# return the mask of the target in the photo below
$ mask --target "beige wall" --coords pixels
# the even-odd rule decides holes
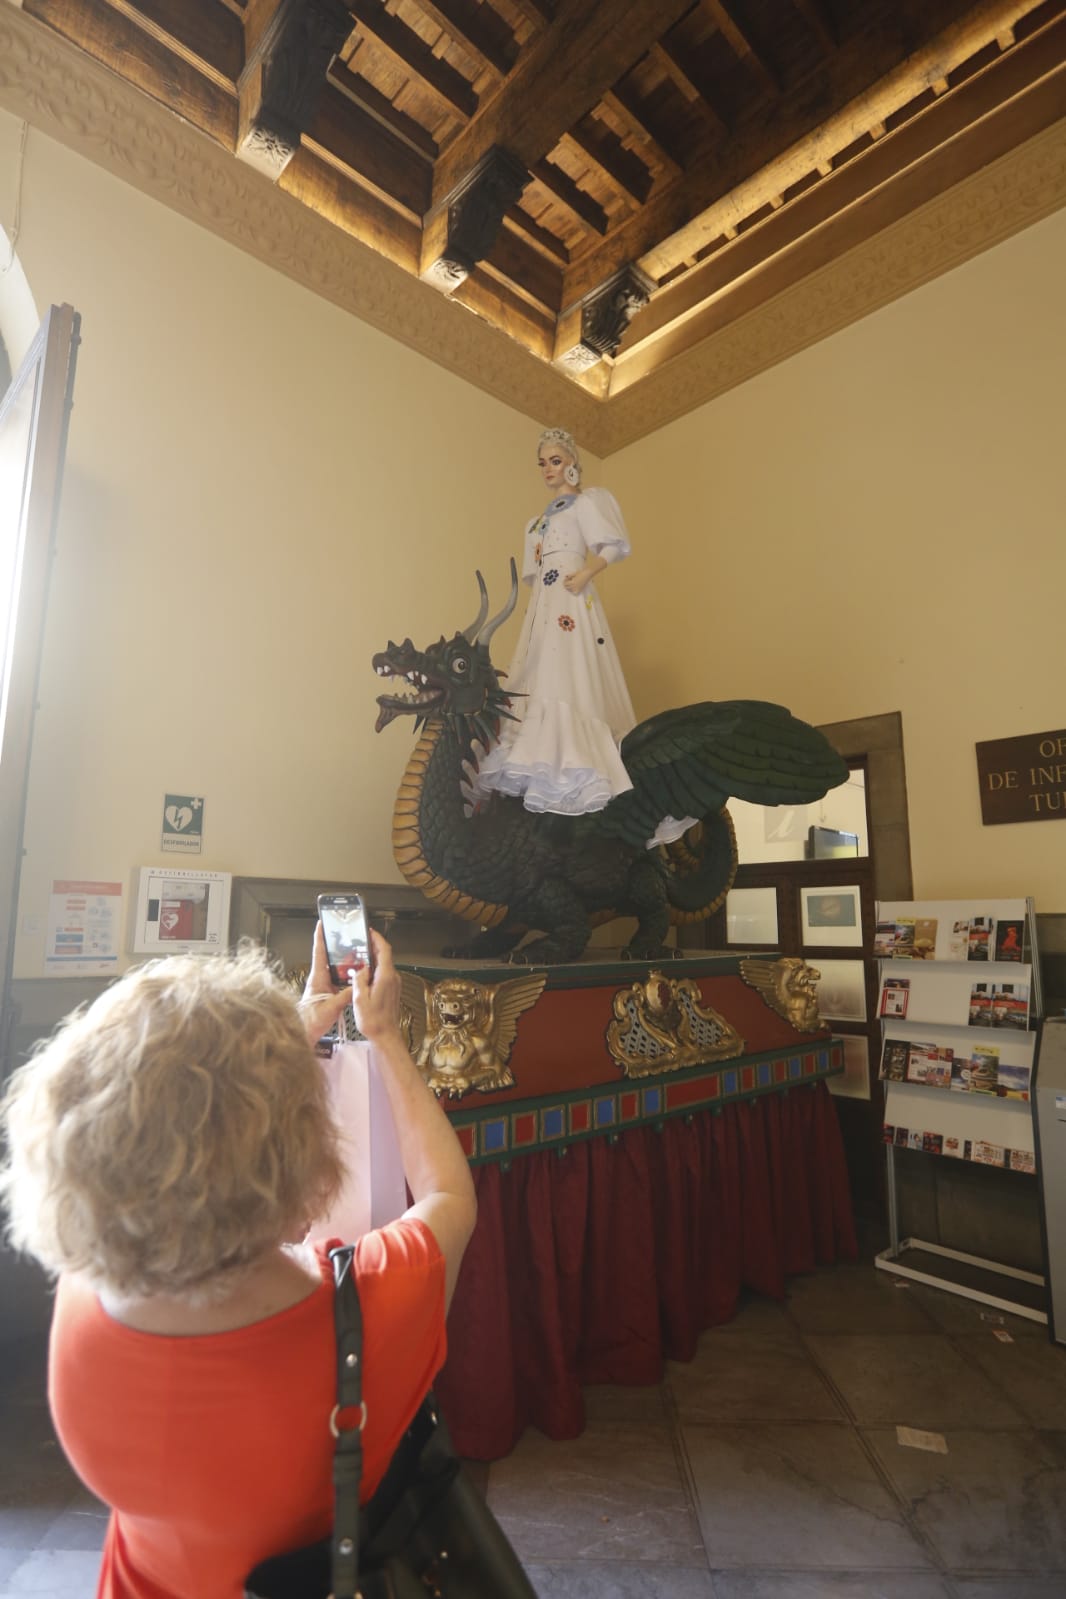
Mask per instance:
[[[903,718],[915,893],[923,897],[1034,894],[1040,911],[1066,911],[1066,820],[984,827],[980,819],[974,742],[1066,727],[1066,535],[1062,464],[1066,359],[1066,212],[1061,212],[606,461],[604,478],[620,497],[642,555],[611,575],[613,608],[632,619],[627,667],[639,715],[688,699],[748,697],[777,698],[816,724],[899,710]]]
[[[474,570],[481,565],[497,607],[507,596],[507,562],[540,498],[531,421],[217,240],[31,129],[26,151],[19,253],[39,309],[66,299],[84,318],[30,784],[16,976],[41,972],[43,933],[25,931],[26,918],[45,918],[51,880],[66,877],[129,881],[137,865],[191,861],[158,853],[162,796],[167,790],[205,794],[205,853],[195,863],[240,874],[364,881],[397,880],[390,844],[392,799],[411,744],[410,723],[373,734],[378,686],[369,659],[390,637],[425,643],[470,622],[478,606]],[[0,113],[0,189],[7,209],[19,124]],[[517,622],[497,637],[505,660]]]
[[[401,723],[377,738],[370,655],[391,636],[425,641],[470,620],[476,605],[472,569],[481,564],[497,600],[524,518],[539,506],[530,421],[124,186],[34,131],[26,152],[19,253],[39,307],[69,299],[84,318],[29,800],[20,920],[45,917],[52,878],[129,879],[136,865],[157,863],[161,797],[167,789],[206,795],[205,866],[246,874],[380,881],[396,877],[388,841],[392,799],[411,740]],[[1058,450],[1066,333],[1058,290],[1066,264],[1066,216],[1058,216],[590,470],[619,493],[637,552],[602,581],[639,715],[697,698],[778,698],[814,722],[900,709],[904,719],[917,893],[927,896],[1035,892],[1041,910],[1066,910],[1066,824],[981,828],[972,742],[1066,724],[1060,653],[1063,540]],[[0,174],[7,215],[18,126],[0,113]],[[41,972],[42,934],[21,934],[16,974]],[[515,623],[495,651],[505,660]]]

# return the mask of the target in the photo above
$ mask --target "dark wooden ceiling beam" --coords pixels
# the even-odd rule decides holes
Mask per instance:
[[[604,209],[559,167],[548,160],[535,162],[530,170],[532,176],[557,202],[565,207],[571,215],[584,225],[604,236],[608,231],[609,219]]]
[[[627,346],[652,339],[689,316],[751,272],[760,270],[821,229],[820,258],[850,247],[938,193],[1044,125],[1050,96],[1066,87],[1066,18],[1061,18],[920,111],[767,218],[722,247],[655,296],[626,340]],[[809,261],[816,246],[804,246]],[[925,184],[916,195],[914,184]]]
[[[107,4],[86,5],[80,0],[22,0],[23,11],[109,69],[115,71],[136,88],[170,110],[179,102],[185,120],[226,148],[233,150],[237,127],[237,99],[233,86],[189,63],[185,54],[136,24],[131,18]]]
[[[437,142],[427,130],[413,118],[398,109],[391,101],[366,79],[342,62],[336,61],[331,71],[331,80],[342,94],[429,160],[435,160],[439,152]]]
[[[478,97],[467,79],[434,53],[411,28],[386,10],[382,0],[347,0],[349,10],[364,32],[406,73],[416,75],[427,89],[452,112],[458,112],[465,121],[478,111]]]
[[[578,154],[594,164],[603,177],[629,207],[642,204],[647,198],[653,183],[653,176],[641,160],[623,146],[602,123],[591,117],[586,117],[563,137],[562,144],[571,146]]]
[[[442,151],[434,181],[435,202],[451,192],[492,146],[500,141],[529,168],[547,156],[565,132],[587,114],[660,36],[691,8],[694,0],[633,0],[606,30],[601,0],[570,0],[526,47],[509,79],[482,107],[478,117]]]
[[[747,30],[738,21],[731,7],[722,0],[701,0],[702,6],[731,48],[767,94],[774,96],[778,94],[781,86],[777,76]]]
[[[601,96],[600,104],[613,115],[625,128],[629,136],[645,150],[666,175],[676,177],[683,170],[675,158],[656,137],[645,121],[632,97],[617,86]]]
[[[723,136],[729,131],[725,121],[712,104],[702,88],[691,75],[690,69],[681,56],[661,41],[656,41],[648,54],[678,89],[687,103],[697,111],[709,126],[712,133],[719,137]]]
[[[536,28],[541,27],[553,19],[556,7],[552,0],[512,0],[512,5]]]
[[[243,28],[239,19],[230,12],[215,6],[189,5],[186,0],[120,0],[108,0],[109,4],[171,48],[175,48],[194,65],[201,65],[230,85],[235,85],[244,61]]]
[[[895,71],[909,71],[907,48],[939,49],[944,32],[941,20],[950,13],[948,6],[928,0],[919,22],[925,33],[917,40],[902,40],[898,19],[879,12],[875,21],[849,38],[815,73],[796,82],[777,100],[771,120],[758,114],[740,122],[717,148],[713,160],[695,160],[680,180],[658,187],[641,210],[617,226],[606,240],[575,251],[563,293],[567,304],[581,299],[629,261],[638,261],[661,282],[660,262],[646,259],[655,253],[661,260],[668,255],[667,242],[682,229],[691,232],[702,215],[732,191],[776,160],[787,145],[797,146]],[[694,250],[685,248],[672,266],[692,257]]]
[[[569,251],[565,243],[552,232],[540,224],[520,206],[516,205],[508,209],[504,215],[504,227],[521,234],[540,253],[564,266],[569,262]]]
[[[809,25],[819,42],[824,54],[829,55],[838,47],[838,39],[835,25],[825,0],[791,0],[794,7]]]
[[[329,83],[322,93],[316,112],[305,134],[305,142],[315,147],[331,162],[344,168],[405,209],[419,223],[429,203],[432,181],[432,163]]]
[[[620,393],[670,360],[876,236],[1060,121],[1066,86],[1066,21],[1053,23],[1059,37],[1040,41],[1044,59],[1036,73],[1027,69],[1038,60],[1034,51],[1026,63],[1007,56],[931,105],[775,214],[709,258],[686,277],[657,294],[626,335],[612,375],[611,393]]]
[[[420,10],[433,20],[453,40],[460,45],[479,67],[488,69],[502,78],[509,74],[519,54],[519,45],[502,19],[488,6],[479,4],[474,0],[418,0]]]
[[[310,127],[325,88],[328,68],[351,33],[351,19],[345,0],[281,0],[258,38],[253,54],[247,59],[239,81],[239,113],[236,146],[237,157],[276,182],[300,146],[301,135]]]

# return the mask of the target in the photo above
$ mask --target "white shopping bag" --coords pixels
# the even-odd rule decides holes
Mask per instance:
[[[328,1215],[314,1222],[308,1236],[311,1243],[339,1237],[347,1243],[401,1215],[407,1207],[407,1194],[395,1126],[384,1085],[374,1060],[372,1046],[364,1041],[338,1044],[331,1058],[322,1062],[328,1083],[349,1176]]]

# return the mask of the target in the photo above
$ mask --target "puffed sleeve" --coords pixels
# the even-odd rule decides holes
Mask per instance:
[[[535,531],[542,518],[534,517],[527,523],[523,540],[523,552],[522,581],[529,585],[535,581],[538,569],[537,564],[537,551],[541,541],[540,535]]]
[[[577,504],[580,526],[587,548],[610,564],[625,558],[632,550],[618,501],[607,489],[591,488],[578,495]]]

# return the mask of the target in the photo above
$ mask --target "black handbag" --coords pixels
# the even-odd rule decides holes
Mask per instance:
[[[331,1250],[336,1288],[337,1401],[330,1423],[334,1436],[334,1528],[332,1538],[264,1560],[245,1578],[245,1599],[426,1599],[427,1593],[438,1599],[535,1599],[535,1592],[501,1527],[462,1467],[431,1394],[427,1396],[397,1450],[372,1500],[360,1512],[359,1489],[362,1473],[362,1427],[367,1416],[361,1393],[362,1317],[352,1264],[352,1246]],[[361,1416],[356,1426],[342,1425],[342,1417],[357,1410]]]

